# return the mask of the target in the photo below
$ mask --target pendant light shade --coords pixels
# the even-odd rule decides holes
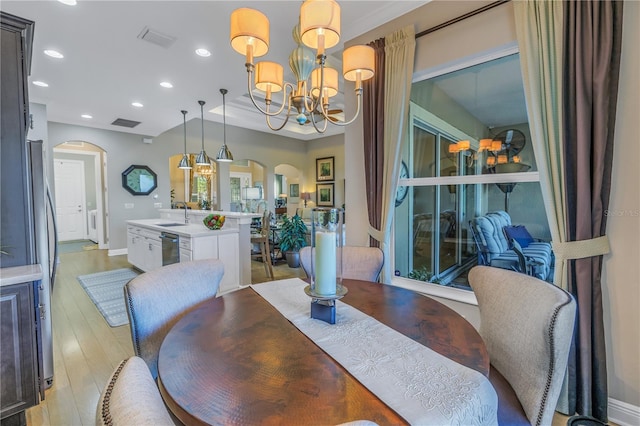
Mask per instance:
[[[210,165],[210,160],[204,149],[204,128],[203,107],[206,102],[201,100],[197,102],[200,104],[201,112],[201,121],[202,135],[202,139],[201,152],[197,155],[196,160],[196,165]]]
[[[178,168],[181,169],[190,169],[192,168],[189,162],[189,158],[187,153],[186,140],[186,117],[187,111],[183,110],[180,111],[183,115],[183,119],[184,141],[184,153],[182,158],[179,163]]]
[[[220,89],[220,93],[222,94],[223,98],[223,145],[220,149],[216,157],[216,161],[221,162],[233,162],[233,156],[226,144],[226,109],[225,96],[228,91],[225,89]]]

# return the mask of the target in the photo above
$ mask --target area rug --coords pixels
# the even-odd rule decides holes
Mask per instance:
[[[78,280],[107,322],[111,327],[115,327],[128,324],[128,319],[124,297],[123,288],[125,284],[138,275],[138,272],[129,268],[120,269],[79,276],[77,278]]]

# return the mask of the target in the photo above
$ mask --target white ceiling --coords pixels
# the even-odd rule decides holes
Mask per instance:
[[[244,65],[244,56],[236,53],[229,45],[229,15],[237,7],[250,7],[260,10],[270,19],[271,47],[266,59],[286,65],[290,51],[296,46],[290,33],[298,17],[300,1],[78,1],[77,6],[68,6],[57,1],[1,1],[2,11],[35,21],[34,41],[30,82],[40,80],[50,84],[45,88],[29,84],[29,95],[32,102],[46,104],[49,121],[155,136],[182,123],[181,109],[188,110],[187,120],[200,117],[199,99],[206,101],[204,115],[206,120],[222,122],[222,96],[218,90],[225,87],[229,92],[226,97],[227,124],[269,132],[262,115],[258,114],[247,98],[247,75]],[[418,7],[428,1],[344,1],[340,2],[342,13],[342,43]],[[145,26],[175,38],[175,42],[167,49],[137,38]],[[318,137],[312,126],[303,126],[293,123],[280,133],[286,136],[307,140]],[[118,118],[142,122],[137,127],[130,129],[110,124]],[[53,59],[43,54],[44,49],[56,49],[65,55],[64,59]],[[341,68],[339,48],[328,50],[329,58]],[[198,57],[193,51],[202,46],[213,52],[209,58]],[[329,125],[326,135],[342,133],[344,128]],[[174,87],[167,90],[158,84],[163,81],[170,81]],[[130,106],[135,100],[145,105],[142,109]],[[93,119],[82,119],[80,114],[91,114]],[[338,99],[336,107],[342,107],[342,99]],[[291,75],[286,80],[293,82]]]
[[[489,128],[518,124],[528,122],[525,97],[518,54],[513,54],[429,79],[429,82],[437,86],[478,120]]]

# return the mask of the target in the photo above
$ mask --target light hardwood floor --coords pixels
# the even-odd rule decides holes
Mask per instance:
[[[51,425],[58,426],[95,425],[95,412],[99,396],[111,373],[121,360],[133,355],[129,326],[110,327],[77,281],[76,276],[121,268],[131,267],[125,255],[109,257],[106,250],[91,250],[60,254],[60,262],[52,297],[52,315],[54,347],[54,378],[52,387],[45,392],[45,400],[26,412],[28,425]],[[291,269],[285,263],[274,267],[275,280],[297,276],[304,277],[303,268]],[[262,264],[254,261],[252,265],[252,282],[268,281]]]
[[[27,424],[35,426],[46,425],[62,426],[95,425],[95,414],[98,398],[111,373],[120,361],[133,355],[129,326],[113,327],[109,326],[77,281],[76,276],[97,272],[130,267],[125,256],[108,257],[106,249],[60,254],[60,262],[52,299],[52,312],[54,348],[54,379],[52,387],[46,391],[45,398],[39,405],[26,411]],[[275,279],[306,276],[301,268],[291,269],[285,263],[274,267]],[[252,265],[252,282],[268,281],[262,264],[254,261]],[[556,415],[552,426],[565,425],[567,417]]]

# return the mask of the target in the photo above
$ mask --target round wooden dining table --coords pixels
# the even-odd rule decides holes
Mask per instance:
[[[160,389],[166,404],[177,418],[185,424],[294,425],[333,425],[365,418],[381,425],[408,423],[360,383],[251,288],[245,288],[199,304],[183,317],[166,336],[160,349],[158,365]],[[430,298],[402,288],[356,280],[344,280],[349,293],[341,300],[380,322],[448,358],[489,376],[489,357],[483,341],[473,326],[452,309]]]

